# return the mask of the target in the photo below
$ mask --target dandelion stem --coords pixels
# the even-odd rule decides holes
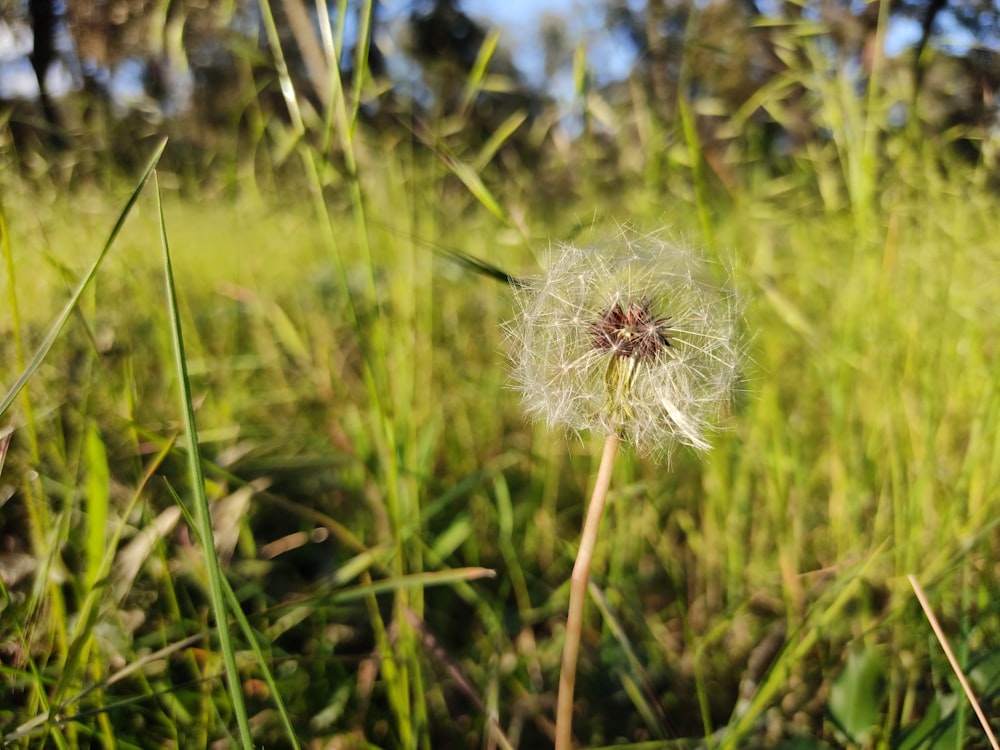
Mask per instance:
[[[613,433],[607,435],[591,500],[589,505],[571,578],[570,596],[557,705],[555,746],[556,750],[570,750],[572,741],[573,696],[582,628],[583,613],[587,594],[591,563],[596,545],[599,528],[610,484],[614,462],[619,443],[619,437]]]

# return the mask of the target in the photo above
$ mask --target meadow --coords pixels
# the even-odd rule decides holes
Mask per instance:
[[[601,436],[580,439],[528,422],[510,384],[503,324],[512,314],[509,288],[453,261],[472,255],[519,277],[540,273],[551,246],[611,242],[624,227],[692,245],[728,268],[746,308],[747,358],[739,395],[708,456],[680,450],[665,464],[624,452],[615,470],[592,576],[576,690],[574,735],[582,747],[976,748],[987,743],[906,577],[919,580],[987,714],[1000,696],[997,491],[1000,486],[997,196],[986,159],[964,162],[918,129],[891,124],[892,88],[861,102],[837,72],[803,70],[827,138],[775,167],[734,138],[726,155],[737,181],[725,187],[699,159],[696,133],[659,131],[636,100],[600,139],[583,137],[539,165],[502,155],[503,138],[472,149],[452,122],[424,142],[363,130],[339,130],[340,157],[326,161],[315,141],[301,132],[278,173],[198,188],[156,165],[160,143],[148,142],[148,172],[66,189],[54,175],[1,172],[0,377],[0,739],[9,747],[530,748],[550,745],[570,575]]]

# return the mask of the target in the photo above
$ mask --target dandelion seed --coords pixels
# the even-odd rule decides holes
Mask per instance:
[[[513,291],[519,314],[506,326],[513,345],[513,374],[529,414],[577,432],[591,430],[614,434],[643,452],[663,457],[680,443],[702,451],[711,447],[708,439],[731,395],[737,378],[741,354],[738,325],[740,313],[735,297],[711,279],[708,264],[688,248],[654,237],[624,237],[617,247],[597,248],[556,247],[545,275],[526,279]]]

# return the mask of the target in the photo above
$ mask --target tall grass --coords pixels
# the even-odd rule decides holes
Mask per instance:
[[[1000,477],[1000,378],[997,373],[995,200],[974,165],[953,162],[919,133],[891,128],[887,113],[898,92],[890,80],[863,100],[806,38],[790,36],[805,61],[755,101],[780,119],[783,87],[803,85],[830,137],[792,156],[778,177],[737,137],[727,146],[738,186],[723,193],[697,159],[695,130],[661,133],[640,97],[618,114],[614,191],[608,189],[608,157],[590,140],[590,160],[551,156],[549,178],[572,174],[562,197],[547,204],[531,191],[539,168],[468,148],[451,123],[431,123],[405,143],[357,123],[364,80],[340,86],[333,28],[325,31],[333,91],[318,135],[303,119],[289,140],[302,168],[294,199],[272,197],[264,184],[232,201],[193,205],[163,186],[163,223],[142,180],[73,214],[76,196],[40,196],[10,173],[3,176],[2,415],[14,434],[1,475],[0,735],[14,747],[234,745],[246,710],[243,744],[290,747],[314,742],[393,747],[539,746],[550,740],[567,590],[595,447],[527,427],[507,386],[499,323],[510,314],[504,287],[437,259],[433,248],[459,249],[517,274],[531,272],[547,236],[584,242],[617,220],[650,229],[669,223],[687,241],[710,244],[735,268],[755,338],[744,396],[707,462],[680,455],[669,473],[626,454],[616,467],[602,541],[596,551],[576,689],[576,738],[581,744],[651,747],[684,739],[713,746],[772,746],[794,737],[805,744],[925,747],[975,741],[977,731],[907,585],[907,574],[919,577],[988,712],[997,695],[996,504]],[[187,521],[171,492],[205,499],[200,522]],[[213,606],[204,553],[215,547],[222,574]],[[168,246],[177,307],[163,302],[163,252]],[[648,150],[676,136],[686,145],[682,157]],[[179,364],[186,370],[185,418],[177,404]],[[469,93],[484,86],[485,60],[468,83]],[[227,647],[214,626],[233,629]]]

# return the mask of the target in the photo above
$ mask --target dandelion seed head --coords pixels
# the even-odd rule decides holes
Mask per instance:
[[[705,450],[737,383],[742,353],[739,324],[741,311],[735,295],[712,279],[708,264],[691,249],[653,236],[620,238],[618,245],[591,249],[559,245],[551,253],[546,274],[527,279],[515,292],[516,316],[506,326],[512,346],[512,374],[529,415],[577,432],[598,431],[616,434],[645,454],[667,457],[678,444]]]

